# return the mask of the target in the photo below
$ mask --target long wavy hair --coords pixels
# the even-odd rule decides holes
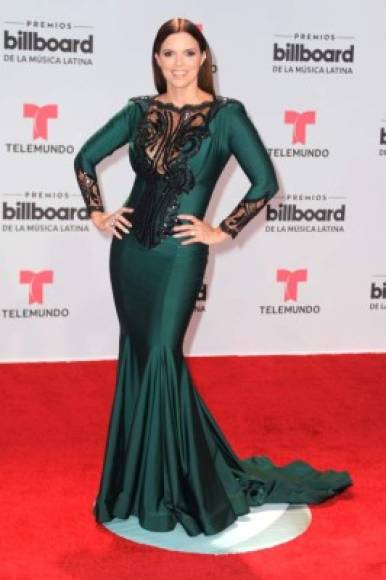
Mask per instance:
[[[199,45],[201,53],[206,52],[206,57],[199,70],[197,83],[201,89],[211,94],[215,97],[215,93],[212,69],[212,55],[208,43],[200,30],[194,23],[187,19],[183,18],[173,18],[162,24],[157,33],[153,44],[152,57],[152,62],[154,82],[157,90],[159,94],[166,92],[167,88],[167,84],[161,69],[158,64],[155,58],[155,53],[159,54],[163,42],[170,34],[178,32],[186,32],[195,38]]]

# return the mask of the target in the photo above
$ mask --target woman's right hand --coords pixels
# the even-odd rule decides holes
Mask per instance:
[[[122,235],[118,232],[123,231],[130,234],[130,230],[126,228],[132,228],[132,223],[123,216],[123,213],[132,213],[135,208],[126,207],[122,207],[110,214],[99,211],[95,211],[91,213],[90,217],[94,225],[101,231],[114,235],[122,240]]]

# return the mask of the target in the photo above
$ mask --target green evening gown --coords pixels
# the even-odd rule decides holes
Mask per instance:
[[[131,97],[126,105],[84,143],[74,159],[76,178],[89,212],[104,210],[96,173],[96,164],[125,144],[135,176],[131,193],[122,205],[134,208],[134,212],[125,216],[133,223],[129,234],[122,233],[123,238],[112,237],[110,251],[110,272],[113,295],[120,326],[119,355],[114,399],[111,412],[99,491],[93,511],[97,522],[108,522],[115,517],[125,519],[135,513],[142,528],[154,531],[171,531],[178,521],[190,536],[219,533],[254,506],[270,503],[319,503],[344,490],[352,481],[348,471],[318,470],[299,458],[284,466],[275,466],[267,456],[253,456],[242,460],[237,457],[192,382],[183,354],[183,339],[201,287],[208,258],[208,245],[200,242],[182,245],[183,237],[173,237],[173,225],[188,222],[178,217],[179,213],[192,214],[203,220],[216,183],[232,153],[250,180],[250,187],[233,211],[220,223],[220,228],[234,238],[277,192],[278,186],[274,169],[257,131],[242,102],[237,99],[217,96],[198,104],[187,104],[181,107],[159,100],[156,95]]]

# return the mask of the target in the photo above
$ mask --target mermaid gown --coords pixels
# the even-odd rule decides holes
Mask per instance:
[[[344,490],[352,481],[348,471],[318,470],[299,458],[283,466],[277,466],[266,456],[238,458],[193,384],[183,354],[183,339],[201,287],[208,259],[208,245],[200,242],[182,245],[183,237],[173,237],[173,225],[190,222],[178,214],[192,214],[203,220],[216,182],[232,153],[250,180],[250,187],[231,213],[221,221],[220,228],[234,238],[278,191],[276,175],[268,154],[242,102],[236,99],[218,96],[198,104],[175,105],[147,95],[130,98],[123,108],[85,142],[75,157],[75,174],[88,211],[105,211],[95,170],[97,163],[120,147],[126,146],[135,177],[131,193],[122,205],[134,208],[134,212],[124,215],[133,223],[129,234],[121,232],[122,239],[112,237],[109,262],[112,290],[120,327],[119,353],[114,397],[110,418],[99,490],[93,510],[97,523],[108,522],[115,517],[125,519],[135,514],[143,528],[154,531],[171,531],[179,521],[189,536],[215,534],[232,524],[238,516],[248,513],[250,507],[270,503],[319,503]]]

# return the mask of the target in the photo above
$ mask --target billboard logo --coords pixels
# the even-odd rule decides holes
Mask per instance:
[[[33,140],[40,138],[47,140],[48,136],[48,119],[58,119],[58,106],[53,104],[44,105],[40,107],[34,104],[27,103],[23,105],[23,117],[33,119]]]
[[[386,311],[386,281],[378,281],[372,282],[370,288],[370,310],[381,310]],[[386,278],[386,275],[377,275],[373,277],[380,278]]]
[[[45,270],[37,272],[32,271],[28,270],[21,270],[20,273],[19,282],[22,284],[28,284],[29,288],[28,303],[31,304],[37,303],[38,304],[43,304],[43,290],[44,284],[53,284],[53,270]]]
[[[36,32],[19,30],[16,34],[11,34],[8,30],[4,30],[4,35],[3,46],[5,50],[33,51],[40,52],[47,50],[49,52],[80,53],[93,53],[93,35],[90,34],[88,37],[82,40],[73,38],[54,38],[56,37],[45,38]]]
[[[351,34],[343,33],[337,35],[328,31],[315,33],[315,31],[291,32],[287,31],[275,33],[272,48],[272,72],[276,74],[298,74],[303,75],[307,74],[326,75],[350,75],[354,73],[355,51],[355,39]],[[284,36],[289,42],[283,41]],[[350,45],[345,41],[351,41]]]
[[[51,18],[44,19],[40,14],[40,17],[24,18],[20,14],[17,19],[13,16],[3,19],[4,28],[2,34],[2,45],[3,51],[2,60],[11,65],[38,65],[81,66],[88,67],[93,64],[94,47],[95,41],[94,34],[86,32],[94,28],[93,24],[82,21],[82,24],[61,19],[56,21]]]
[[[372,282],[371,285],[370,294],[370,298],[373,300],[385,300],[386,298],[386,282],[383,282],[382,285],[378,283]]]
[[[338,62],[350,63],[354,63],[354,44],[345,49],[336,49],[326,48],[328,49],[316,48],[312,49],[308,48],[302,43],[286,43],[285,48],[280,47],[278,43],[274,43],[273,52],[273,61],[300,62],[318,62],[323,61],[329,63],[340,63]]]
[[[308,207],[304,209],[300,208],[295,204],[287,204],[281,203],[275,208],[269,204],[267,205],[266,214],[266,218],[268,222],[277,221],[282,222],[319,221],[317,222],[345,221],[346,205],[344,204],[337,208],[321,208],[313,209]]]
[[[43,207],[34,202],[18,202],[14,205],[12,205],[8,202],[3,202],[2,207],[2,216],[3,220],[32,220],[34,221],[43,219],[52,221],[56,219],[64,221],[77,219],[84,220],[88,219],[87,211],[85,207],[80,208],[63,206],[59,207],[47,206],[49,207]]]

